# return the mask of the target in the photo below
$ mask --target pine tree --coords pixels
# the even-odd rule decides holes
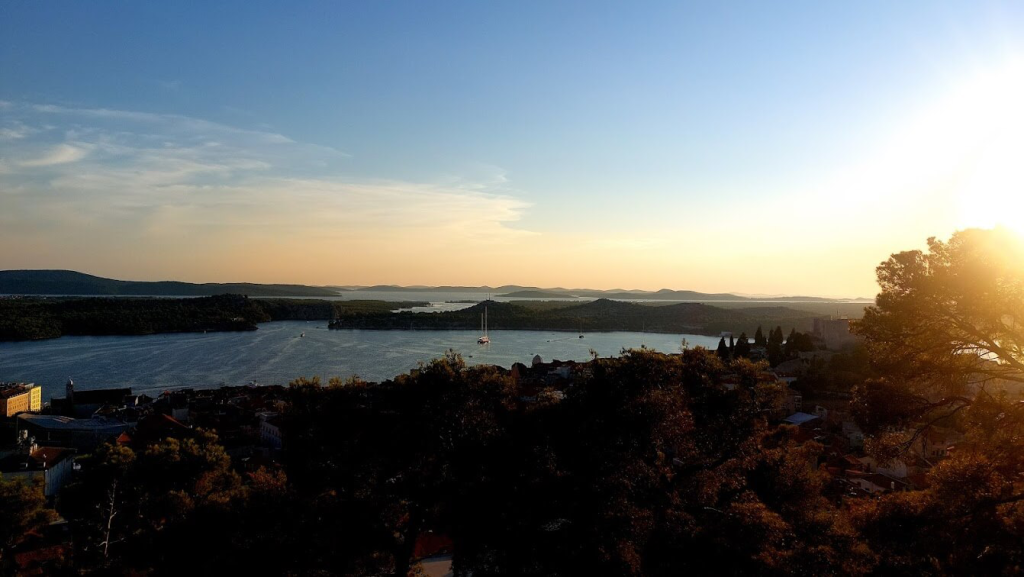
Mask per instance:
[[[757,346],[763,347],[767,345],[767,341],[763,333],[761,325],[759,325],[755,333],[754,338],[754,345]]]
[[[784,351],[786,359],[795,357],[797,352],[797,333],[793,327],[790,333],[786,340],[784,347]]]
[[[740,357],[748,357],[750,353],[751,349],[751,345],[745,333],[741,333],[735,347],[735,356]]]
[[[770,365],[774,366],[780,363],[785,359],[782,346],[783,336],[781,326],[777,326],[775,329],[771,330],[768,338],[767,347],[768,360]]]
[[[728,358],[730,353],[729,349],[723,336],[720,340],[716,353],[719,358],[724,359]]]

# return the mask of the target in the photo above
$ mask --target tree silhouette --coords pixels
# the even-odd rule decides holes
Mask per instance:
[[[729,348],[727,344],[724,337],[721,337],[716,352],[717,356],[722,359],[729,359]]]
[[[740,357],[749,357],[751,350],[751,345],[745,333],[741,333],[735,345],[735,356]]]
[[[900,455],[936,426],[959,432],[967,441],[930,473],[931,489],[911,495],[889,497],[862,512],[859,521],[867,538],[882,555],[886,570],[912,571],[938,566],[943,573],[1001,573],[1024,564],[1021,542],[1024,537],[1024,486],[1020,481],[1024,473],[1024,405],[1013,391],[1024,382],[1024,333],[1020,329],[1024,314],[1024,242],[1008,231],[971,229],[955,233],[948,242],[928,239],[928,252],[916,250],[894,254],[877,268],[881,293],[854,329],[866,339],[867,350],[880,377],[857,389],[856,406],[861,424],[870,432],[877,432],[876,451],[882,455]],[[917,535],[915,544],[894,536],[889,528],[898,525]],[[903,434],[880,433],[903,429]]]

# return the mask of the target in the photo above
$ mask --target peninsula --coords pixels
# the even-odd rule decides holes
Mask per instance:
[[[259,299],[230,294],[206,297],[186,298],[88,297],[0,297],[0,341],[40,340],[69,335],[142,335],[163,333],[237,331],[257,330],[259,323],[281,320],[308,320],[327,321],[352,315],[375,315],[386,314],[393,309],[426,306],[427,302],[349,301],[309,299]]]

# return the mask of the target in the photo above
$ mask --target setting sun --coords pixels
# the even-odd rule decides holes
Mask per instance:
[[[951,99],[943,113],[955,128],[945,139],[959,154],[960,158],[950,158],[950,184],[954,192],[955,208],[958,212],[956,224],[958,228],[1005,226],[1020,233],[1024,231],[1024,104],[1024,59],[1017,59],[997,71],[980,74]]]

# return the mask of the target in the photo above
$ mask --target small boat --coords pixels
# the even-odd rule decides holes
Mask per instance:
[[[487,308],[485,305],[485,310],[481,317],[481,322],[483,335],[477,339],[478,344],[489,344],[490,342],[489,336],[487,334]]]
[[[302,338],[306,335],[305,334],[304,332],[300,334],[300,338]]]

